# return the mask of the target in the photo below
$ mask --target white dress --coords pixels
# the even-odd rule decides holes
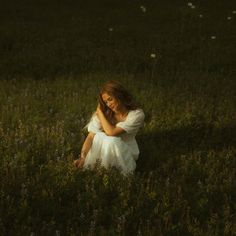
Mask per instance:
[[[136,167],[136,161],[139,155],[139,149],[135,137],[140,127],[142,127],[144,122],[145,115],[142,109],[137,109],[135,110],[130,110],[125,120],[116,124],[116,127],[120,127],[126,131],[118,136],[107,136],[103,130],[99,119],[96,114],[93,115],[90,121],[87,126],[88,132],[91,132],[95,134],[91,147],[86,157],[83,168],[88,169],[86,168],[94,169],[96,162],[99,162],[101,166],[105,167],[106,169],[113,166],[121,170],[122,174],[126,174],[133,173]]]

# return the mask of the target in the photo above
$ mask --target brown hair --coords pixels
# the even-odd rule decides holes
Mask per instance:
[[[128,92],[120,82],[111,80],[107,82],[101,86],[98,100],[102,110],[108,120],[112,123],[114,123],[114,117],[113,119],[114,113],[104,102],[102,98],[102,94],[106,93],[109,95],[114,97],[118,102],[119,103],[126,107],[126,109],[130,110],[134,110],[138,108],[138,106],[135,102],[132,95]]]

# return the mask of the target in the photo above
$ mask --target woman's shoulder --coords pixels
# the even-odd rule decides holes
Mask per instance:
[[[100,122],[99,118],[98,117],[96,110],[95,112],[93,112],[90,118],[90,121]]]
[[[145,115],[143,109],[139,108],[132,110],[129,111],[129,116],[132,117],[139,117],[144,119],[145,117]]]
[[[144,112],[142,108],[137,108],[133,110],[128,111],[130,112],[128,113],[139,114],[144,114]]]

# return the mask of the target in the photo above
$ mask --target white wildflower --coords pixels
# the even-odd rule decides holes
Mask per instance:
[[[227,16],[227,20],[231,20],[233,18],[229,16],[228,18]]]
[[[111,27],[109,29],[110,32],[113,32],[114,29]]]
[[[211,36],[211,39],[214,39],[212,40],[216,39],[216,36]]]
[[[203,18],[203,15],[201,14],[198,16],[201,18]]]
[[[233,14],[236,14],[236,11],[234,11],[236,10],[232,11]]]
[[[187,5],[190,7],[194,5],[190,2],[189,1]]]
[[[82,213],[81,212],[80,218],[83,219],[85,218],[85,215]]]
[[[193,9],[197,8],[193,5],[190,7]]]
[[[58,230],[56,230],[56,236],[60,236],[60,231]]]
[[[156,54],[155,53],[151,53],[150,56],[152,58],[156,58]]]
[[[141,6],[140,5],[140,9],[141,9],[143,13],[145,13],[147,9],[145,8],[147,7]]]

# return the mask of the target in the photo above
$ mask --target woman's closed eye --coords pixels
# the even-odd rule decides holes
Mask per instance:
[[[108,98],[105,102],[106,105],[107,103],[112,101],[113,99],[112,98]]]

